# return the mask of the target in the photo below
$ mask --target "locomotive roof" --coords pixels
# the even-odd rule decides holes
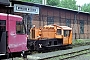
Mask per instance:
[[[73,29],[67,26],[60,26],[62,29],[67,30],[71,30]]]
[[[53,25],[46,25],[43,27],[52,27],[56,26],[58,30],[59,29],[62,28],[62,29],[67,30],[71,30],[73,29],[67,26],[60,26],[55,24]]]
[[[55,25],[53,26],[57,26],[58,29],[61,28],[64,30],[71,30],[73,29],[67,26],[63,26]]]

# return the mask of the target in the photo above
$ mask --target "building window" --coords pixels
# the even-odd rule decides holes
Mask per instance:
[[[52,17],[47,17],[47,25],[54,24],[54,18]]]
[[[71,21],[68,19],[66,19],[66,26],[71,27]]]
[[[25,30],[24,25],[22,22],[18,21],[16,23],[16,33],[19,34],[25,34]]]
[[[84,34],[84,21],[82,20],[80,20],[80,34]]]

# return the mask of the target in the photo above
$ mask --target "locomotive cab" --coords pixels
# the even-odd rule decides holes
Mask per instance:
[[[55,38],[61,40],[62,42],[61,41],[62,45],[71,45],[72,43],[72,28],[71,28],[67,26],[63,26],[53,25],[55,28],[54,27],[55,31],[55,34],[56,32],[55,37]]]
[[[68,45],[72,44],[72,28],[71,28],[67,26],[60,26],[62,30],[62,34],[63,38],[62,36],[63,44],[64,45]],[[59,38],[60,38],[60,37],[59,36]]]

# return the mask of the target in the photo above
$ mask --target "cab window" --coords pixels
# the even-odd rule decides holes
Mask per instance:
[[[71,35],[70,34],[70,30],[64,30],[64,37]]]
[[[61,35],[61,29],[57,29],[57,35]]]
[[[17,21],[16,24],[16,33],[19,34],[25,34],[25,30],[23,22]]]

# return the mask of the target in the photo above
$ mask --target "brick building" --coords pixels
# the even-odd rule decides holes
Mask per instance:
[[[61,8],[57,7],[49,6],[45,5],[35,4],[26,2],[16,1],[12,1],[12,5],[17,4],[29,6],[32,6],[39,7],[39,14],[33,14],[21,13],[17,13],[13,11],[14,7],[9,7],[8,10],[11,14],[18,14],[22,16],[23,16],[24,20],[26,21],[27,20],[28,21],[27,25],[28,23],[28,28],[26,29],[29,29],[32,25],[36,25],[36,27],[38,27],[51,24],[64,25],[66,25],[73,28],[73,39],[77,38],[78,39],[89,39],[90,38],[89,34],[90,36],[90,27],[89,29],[90,25],[90,14],[85,12],[79,11],[79,12],[74,10],[63,8],[59,7]],[[0,10],[0,12],[5,12],[7,11],[3,11],[7,9],[6,8],[2,8],[3,10]],[[76,38],[75,36],[76,34]]]

